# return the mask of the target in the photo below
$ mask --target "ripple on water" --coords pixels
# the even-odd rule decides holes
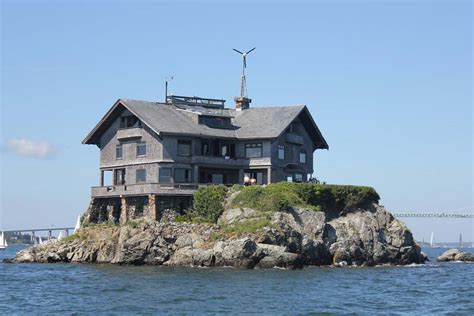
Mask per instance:
[[[298,314],[326,313],[347,314],[377,314],[381,312],[400,314],[439,313],[470,314],[474,313],[474,285],[467,280],[474,280],[474,265],[468,264],[430,262],[425,265],[414,265],[403,267],[354,268],[310,267],[300,270],[279,270],[199,269],[160,267],[138,267],[106,265],[26,264],[0,264],[0,283],[3,293],[0,297],[0,314],[43,314],[52,313],[59,314],[90,313],[107,314],[126,314],[136,312],[148,314],[165,313],[227,313]]]

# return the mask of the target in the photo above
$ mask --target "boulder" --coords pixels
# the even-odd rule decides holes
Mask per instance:
[[[462,251],[463,250],[457,249],[450,249],[446,251],[440,256],[436,258],[438,262],[455,261],[474,262],[474,254]]]
[[[218,220],[218,224],[221,225],[229,225],[246,220],[253,218],[260,217],[259,212],[253,209],[249,208],[229,208],[224,211],[221,215]]]

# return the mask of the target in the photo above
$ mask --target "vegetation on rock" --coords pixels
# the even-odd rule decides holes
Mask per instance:
[[[363,207],[373,203],[378,203],[380,197],[372,187],[343,185],[333,185],[306,183],[296,183],[280,182],[282,183],[271,184],[265,187],[257,186],[244,187],[234,199],[233,204],[234,207],[247,207],[257,209],[266,212],[273,212],[287,209],[291,207],[301,207],[310,208],[319,211],[333,211],[340,212],[347,211],[356,207]]]

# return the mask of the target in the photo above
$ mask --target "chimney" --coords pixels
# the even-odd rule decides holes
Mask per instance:
[[[252,100],[246,97],[242,96],[236,96],[238,97],[234,97],[234,99],[236,103],[236,110],[239,111],[247,109],[250,107],[250,104]]]

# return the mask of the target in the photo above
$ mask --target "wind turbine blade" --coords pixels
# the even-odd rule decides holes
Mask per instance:
[[[233,49],[234,51],[239,53],[243,55],[244,54],[240,51],[236,49]]]
[[[246,59],[244,56],[243,60],[244,68],[246,68]]]
[[[248,54],[257,48],[255,47],[253,48],[246,53],[247,54]]]

